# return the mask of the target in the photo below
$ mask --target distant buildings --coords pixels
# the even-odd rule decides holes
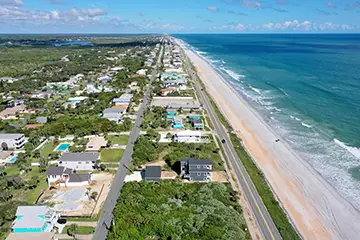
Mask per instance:
[[[96,166],[97,162],[100,158],[100,154],[96,152],[86,152],[74,153],[66,152],[62,154],[58,160],[58,166],[60,166],[76,170],[83,170],[92,171]]]
[[[10,150],[15,150],[22,149],[24,146],[26,142],[25,135],[23,134],[8,134],[4,133],[6,134],[0,134],[0,150],[5,150],[3,151]]]
[[[182,158],[184,159],[180,159],[181,169],[181,177],[182,177],[189,180],[190,181],[211,181],[212,175],[212,161],[210,160],[201,160],[190,158]]]
[[[26,106],[24,105],[17,105],[17,106],[6,108],[2,111],[0,113],[0,119],[6,120],[9,119],[15,119],[17,118],[16,115],[23,113],[26,111]]]
[[[18,233],[25,233],[44,232],[48,232],[52,231],[54,226],[57,222],[60,217],[60,215],[54,211],[54,210],[47,206],[18,206],[16,214],[16,218],[13,223],[12,228],[13,232]]]

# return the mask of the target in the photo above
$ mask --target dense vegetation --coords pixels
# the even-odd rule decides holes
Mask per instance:
[[[233,240],[247,239],[247,235],[244,230],[246,227],[241,208],[238,204],[236,192],[233,191],[229,185],[217,183],[210,183],[206,184],[200,183],[186,184],[170,181],[165,181],[157,184],[142,182],[132,182],[126,183],[122,190],[121,196],[114,211],[115,225],[116,229],[110,229],[108,239],[112,240],[131,239],[179,239],[188,240],[193,239],[212,240],[216,239]]]

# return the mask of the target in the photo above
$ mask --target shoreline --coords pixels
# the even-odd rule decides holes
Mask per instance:
[[[271,188],[295,226],[304,239],[356,239],[360,228],[356,223],[360,221],[360,213],[346,200],[316,171],[311,167],[309,163],[297,156],[288,144],[281,142],[275,143],[276,133],[266,124],[262,118],[206,60],[185,46],[176,38],[176,43],[181,46],[196,68],[199,76],[210,94],[238,136],[242,139],[246,150],[255,161],[254,162],[262,171]]]

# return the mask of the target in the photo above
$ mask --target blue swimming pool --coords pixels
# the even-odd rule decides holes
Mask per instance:
[[[11,158],[9,162],[12,163],[16,162],[18,158],[18,157],[16,154],[15,156]]]
[[[61,144],[57,147],[56,151],[67,151],[69,147],[71,144],[69,143],[63,143]]]

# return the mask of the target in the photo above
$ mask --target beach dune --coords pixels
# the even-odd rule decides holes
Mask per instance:
[[[274,131],[266,124],[258,113],[254,111],[230,85],[201,57],[186,47],[181,40],[175,39],[175,42],[181,46],[196,68],[200,77],[206,86],[206,88],[243,142],[247,150],[254,159],[256,163],[263,172],[273,191],[296,227],[304,239],[360,239],[360,213],[347,201],[327,182],[306,161],[302,159],[284,141],[274,142],[278,137]]]

